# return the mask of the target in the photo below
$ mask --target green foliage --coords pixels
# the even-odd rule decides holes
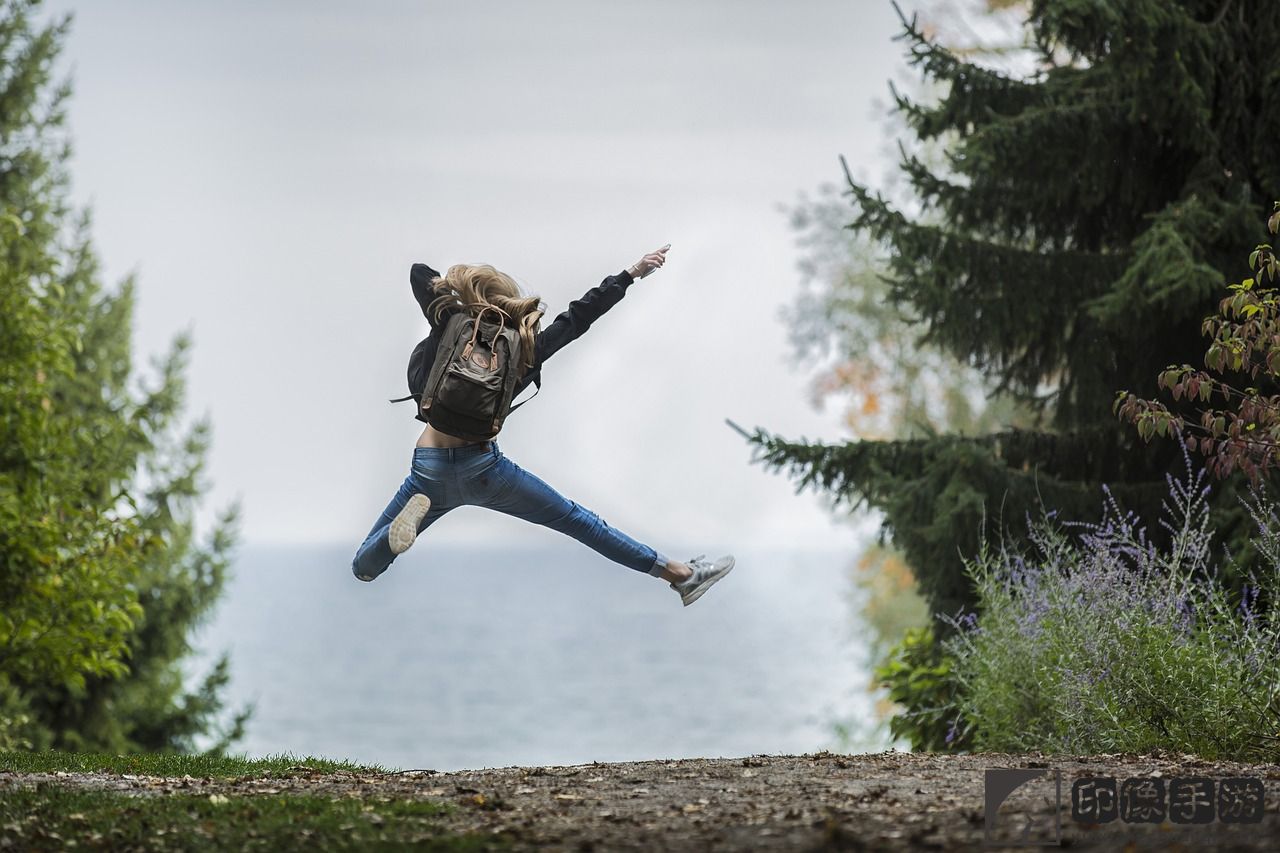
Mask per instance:
[[[1081,468],[1092,468],[1123,484],[1114,489],[1123,499],[1142,506],[1159,505],[1164,483],[1133,482],[1150,452],[1135,438],[1118,448],[1102,440],[1111,433],[1098,431],[1053,435],[1029,431],[1013,430],[970,438],[945,434],[926,441],[852,442],[841,445],[788,441],[759,429],[747,435],[755,446],[755,458],[770,468],[787,471],[799,488],[828,493],[853,506],[867,504],[884,512],[884,533],[900,545],[908,563],[916,569],[919,586],[934,613],[951,615],[973,603],[972,586],[963,571],[962,555],[977,553],[986,536],[997,530],[1017,539],[1028,533],[1027,507],[1049,505],[1073,517],[1086,518],[1097,514],[1096,498],[1077,486],[1075,479]],[[959,566],[954,573],[936,569],[953,563]]]
[[[978,607],[942,645],[954,662],[950,676],[956,686],[960,713],[970,727],[976,749],[999,751],[1037,750],[1073,754],[1145,752],[1158,748],[1207,758],[1274,762],[1280,754],[1280,667],[1273,653],[1280,638],[1280,614],[1273,608],[1263,613],[1258,602],[1274,602],[1280,594],[1280,521],[1272,504],[1262,499],[1252,504],[1262,565],[1238,600],[1214,581],[1213,535],[1203,482],[1189,475],[1184,483],[1171,482],[1166,519],[1173,536],[1167,547],[1157,547],[1146,538],[1144,521],[1110,501],[1103,522],[1073,537],[1046,518],[1036,523],[1031,548],[985,549],[966,567],[977,588]]]
[[[1273,153],[1280,130],[1280,75],[1273,57],[1280,38],[1280,5],[1262,0],[1136,0],[1120,4],[1086,0],[1035,0],[1027,21],[1041,70],[1019,78],[968,62],[931,41],[914,22],[903,22],[910,59],[941,97],[927,105],[895,92],[895,106],[919,142],[939,142],[946,151],[940,168],[904,150],[898,170],[913,191],[910,205],[896,205],[844,172],[851,203],[850,240],[868,240],[885,250],[887,298],[919,326],[919,339],[981,374],[983,388],[1040,413],[1043,426],[973,435],[936,435],[828,446],[782,440],[759,429],[751,436],[767,465],[787,468],[801,483],[884,512],[886,529],[912,566],[936,614],[973,602],[961,559],[988,537],[1026,538],[1025,518],[1047,504],[1081,519],[1097,518],[1093,498],[1104,481],[1143,515],[1158,512],[1164,474],[1176,463],[1177,446],[1145,444],[1115,421],[1111,407],[1118,386],[1150,397],[1162,367],[1188,361],[1200,345],[1199,328],[1234,260],[1255,244],[1262,199],[1280,198],[1280,162]],[[1216,527],[1246,563],[1245,519],[1231,487],[1217,493]]]
[[[921,437],[942,431],[987,432],[1004,424],[1032,425],[1031,419],[1008,395],[988,394],[983,374],[937,347],[917,342],[911,317],[889,299],[882,251],[864,237],[851,238],[844,226],[848,206],[834,195],[834,188],[824,187],[821,197],[803,200],[788,213],[804,253],[800,266],[803,276],[801,294],[795,305],[784,312],[797,362],[815,371],[811,394],[818,405],[836,397],[845,408],[845,424],[858,438]]]
[[[32,743],[23,733],[30,728],[32,721],[28,706],[23,696],[10,684],[0,682],[0,752],[32,748]]]
[[[959,723],[958,685],[952,674],[954,659],[937,642],[931,625],[908,630],[887,661],[875,669],[875,677],[881,685],[887,688],[891,700],[903,706],[905,710],[890,720],[890,732],[896,738],[906,739],[915,751],[954,751],[968,748],[970,741],[969,729]]]
[[[904,303],[890,301],[886,252],[865,233],[851,235],[847,228],[848,206],[831,184],[823,184],[819,198],[805,198],[788,212],[801,249],[801,292],[793,307],[785,312],[798,362],[815,373],[812,390],[815,403],[843,405],[845,426],[857,439],[926,438],[945,432],[983,434],[1005,428],[1028,429],[1038,425],[1033,409],[998,391],[981,371],[935,344],[920,341],[918,320]],[[854,577],[864,592],[859,623],[869,629],[866,640],[874,665],[888,661],[907,629],[928,624],[931,618],[913,571],[900,550],[881,538],[861,555]],[[1008,28],[1021,26],[1015,15],[998,14],[990,0],[939,0],[927,5],[928,27],[947,43],[964,42],[967,55],[1017,62],[1027,55],[1027,47]],[[911,140],[904,118],[899,114],[886,117],[883,134],[933,168],[946,167],[946,152],[939,140]],[[836,732],[846,748],[861,748],[853,735],[866,736],[865,720],[839,725]],[[878,691],[877,718],[897,711],[912,716],[919,708],[897,706]],[[889,738],[888,724],[877,734]]]
[[[1175,402],[1186,401],[1178,412],[1156,400],[1143,399],[1127,391],[1118,392],[1114,406],[1119,418],[1133,424],[1145,442],[1156,436],[1177,438],[1206,457],[1209,471],[1222,478],[1239,469],[1255,483],[1280,467],[1276,452],[1280,445],[1280,292],[1276,287],[1263,287],[1263,282],[1280,283],[1280,262],[1269,243],[1261,243],[1250,253],[1249,264],[1253,276],[1228,287],[1231,293],[1220,301],[1218,315],[1205,318],[1202,329],[1212,342],[1204,356],[1204,363],[1217,377],[1188,365],[1171,365],[1159,374],[1157,386],[1170,392]],[[1280,202],[1276,202],[1267,229],[1274,235],[1280,228]],[[1194,410],[1195,420],[1189,420],[1194,404],[1205,404]],[[1217,396],[1222,409],[1211,405]]]
[[[127,281],[114,293],[103,290],[84,215],[77,217],[66,202],[64,113],[67,86],[52,87],[50,71],[68,22],[35,27],[31,2],[8,2],[0,6],[0,296],[0,701],[0,743],[124,750],[193,748],[193,737],[210,729],[222,707],[217,692],[227,679],[224,659],[193,692],[184,692],[180,664],[191,628],[207,612],[222,587],[235,512],[225,513],[206,543],[195,542],[191,518],[209,433],[204,423],[183,431],[180,424],[187,339],[181,335],[150,381],[135,375],[131,358],[133,284]],[[238,737],[245,715],[234,717],[222,740]]]

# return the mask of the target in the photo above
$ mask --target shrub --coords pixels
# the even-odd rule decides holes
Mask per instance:
[[[877,682],[888,690],[889,698],[904,709],[890,720],[889,729],[893,737],[906,739],[915,751],[958,751],[968,746],[968,736],[955,725],[957,701],[957,685],[953,676],[954,658],[943,653],[931,625],[909,629],[902,640],[892,651],[887,661],[874,669]]]
[[[1230,593],[1218,582],[1203,470],[1196,471],[1185,451],[1186,476],[1168,479],[1169,491],[1160,523],[1170,533],[1168,546],[1154,546],[1140,519],[1122,509],[1105,489],[1103,518],[1098,524],[1060,524],[1049,514],[1034,523],[1030,546],[989,548],[965,564],[980,601],[976,610],[959,619],[943,616],[958,629],[941,646],[955,660],[951,674],[956,690],[956,724],[978,749],[1001,751],[1039,750],[1062,753],[1146,752],[1158,747],[1223,760],[1280,760],[1280,667],[1275,602],[1280,591],[1280,520],[1270,499],[1258,488],[1245,501],[1258,531],[1254,540],[1262,565],[1243,570],[1250,581],[1241,596]]]

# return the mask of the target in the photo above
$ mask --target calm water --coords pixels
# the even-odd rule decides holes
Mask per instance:
[[[403,768],[449,769],[660,758],[738,756],[835,748],[834,721],[868,718],[867,667],[850,597],[846,555],[738,551],[735,572],[687,610],[664,583],[608,562],[575,542],[538,551],[413,549],[372,585],[351,578],[349,547],[242,548],[229,587],[212,620],[196,638],[205,654],[230,651],[233,680],[227,695],[234,707],[252,701],[257,709],[241,748],[254,756],[283,752],[341,758]],[[859,748],[882,749],[889,745],[865,740]]]

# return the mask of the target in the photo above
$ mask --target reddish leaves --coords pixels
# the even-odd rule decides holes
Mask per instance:
[[[1201,332],[1212,340],[1203,362],[1217,377],[1187,365],[1171,365],[1159,374],[1156,384],[1176,401],[1201,405],[1198,421],[1189,422],[1158,401],[1142,399],[1127,391],[1119,392],[1112,410],[1124,421],[1134,424],[1144,441],[1150,441],[1153,436],[1176,437],[1189,449],[1203,454],[1210,474],[1221,479],[1238,470],[1255,482],[1264,473],[1277,467],[1276,451],[1280,444],[1280,395],[1262,395],[1257,387],[1238,388],[1222,377],[1233,373],[1254,381],[1261,375],[1273,384],[1280,383],[1280,295],[1274,286],[1280,282],[1280,262],[1269,244],[1259,244],[1248,258],[1254,276],[1229,287],[1232,293],[1220,301],[1218,315],[1205,318]],[[1280,226],[1280,201],[1267,225],[1273,235]],[[1222,408],[1211,406],[1216,399]],[[1261,287],[1265,281],[1273,287]]]

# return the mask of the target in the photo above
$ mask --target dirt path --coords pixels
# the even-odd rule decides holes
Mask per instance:
[[[441,821],[449,830],[484,833],[520,848],[567,850],[784,850],[981,849],[984,835],[984,779],[987,768],[1048,767],[1048,781],[1034,781],[1011,796],[1000,813],[996,837],[1014,839],[1023,825],[1019,816],[1030,814],[1044,821],[1030,838],[1052,840],[1053,770],[1061,771],[1063,844],[1077,850],[1280,850],[1280,766],[1201,761],[1190,757],[1117,755],[1074,758],[1037,754],[948,756],[887,752],[862,755],[761,756],[733,759],[653,761],[554,767],[520,767],[458,772],[408,771],[396,774],[312,773],[299,768],[295,777],[257,780],[169,779],[98,774],[0,774],[0,787],[44,781],[144,795],[174,793],[238,795],[289,792],[359,797],[374,803],[383,798],[418,798],[450,803],[458,807]],[[1231,825],[1216,819],[1207,825],[1125,823],[1120,820],[1092,827],[1072,820],[1072,782],[1090,776],[1153,780],[1195,776],[1220,779],[1252,776],[1265,785],[1265,809],[1261,823]]]

